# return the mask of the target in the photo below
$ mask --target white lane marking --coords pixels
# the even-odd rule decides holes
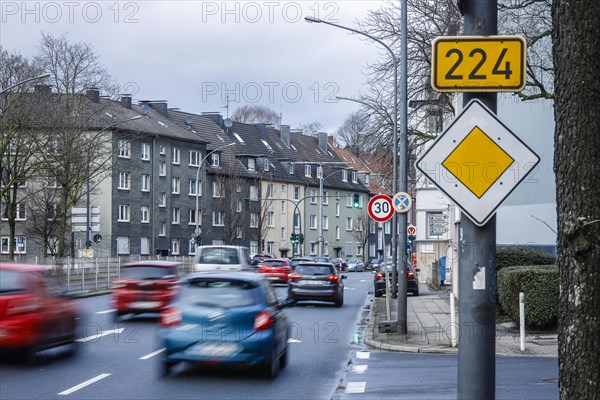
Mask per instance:
[[[68,395],[74,392],[94,383],[107,377],[111,375],[112,374],[106,373],[99,375],[71,388],[57,394],[60,395]]]
[[[348,382],[347,386],[346,387],[346,393],[364,393],[365,391],[366,386],[366,382],[362,381],[363,382]]]
[[[108,309],[110,310],[99,311],[95,313],[98,314],[106,314],[111,313],[117,310],[113,309]]]
[[[97,334],[83,338],[78,339],[75,341],[80,342],[86,342],[94,340],[98,338],[112,334],[118,334],[122,333],[125,328],[118,328],[120,329],[115,329],[106,331],[102,331]]]
[[[351,370],[353,373],[357,373],[360,374],[365,373],[368,368],[368,365],[364,365],[356,364],[352,366]]]
[[[301,341],[297,339],[291,338],[290,338],[286,341],[289,343],[300,343]]]
[[[356,353],[356,357],[359,359],[369,359],[370,357],[370,352],[366,351],[359,351]]]
[[[164,348],[162,348],[156,351],[139,358],[141,360],[146,360],[159,354],[165,351],[166,349]]]

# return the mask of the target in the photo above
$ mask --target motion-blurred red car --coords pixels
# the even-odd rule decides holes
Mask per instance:
[[[113,285],[114,290],[112,297],[113,306],[115,310],[115,320],[118,321],[124,314],[135,314],[161,312],[169,305],[176,295],[180,282],[178,277],[179,263],[175,262],[153,260],[128,263],[121,266],[120,277]]]
[[[75,344],[80,314],[74,303],[66,297],[66,293],[55,277],[51,276],[51,268],[47,266],[33,265],[14,263],[0,263],[0,350],[22,351],[28,362],[35,362],[38,351],[71,343]],[[70,352],[74,352],[77,346],[73,345]]]
[[[284,259],[270,259],[264,260],[259,264],[257,271],[267,276],[269,280],[275,283],[288,283],[289,279],[289,275],[292,271],[291,266],[289,261]]]

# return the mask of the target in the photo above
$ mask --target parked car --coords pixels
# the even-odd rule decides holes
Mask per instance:
[[[391,263],[385,266],[381,264],[378,269],[374,271],[374,293],[375,297],[380,297],[386,292],[385,275],[386,268],[389,273],[389,283],[391,288],[392,282],[392,267]],[[415,270],[410,264],[406,264],[406,272],[407,292],[415,296],[419,295],[418,279],[417,272],[421,271],[418,269]]]
[[[288,362],[288,339],[290,334],[288,320],[282,308],[292,303],[280,303],[273,288],[267,279],[261,274],[246,272],[215,271],[211,272],[190,274],[183,279],[181,291],[176,302],[161,314],[161,328],[159,332],[160,341],[165,349],[162,360],[162,372],[168,376],[176,363],[183,361],[212,367],[222,367],[259,368],[273,379]]]
[[[347,278],[346,275],[341,275],[335,266],[330,263],[307,262],[299,264],[290,276],[288,287],[288,298],[293,302],[308,300],[334,302],[337,307],[342,307],[344,300],[344,287],[343,280]]]
[[[267,276],[270,281],[274,283],[283,283],[287,284],[289,279],[289,275],[292,271],[291,266],[289,261],[284,259],[268,259],[261,262],[258,266],[257,271]]]
[[[214,245],[210,246],[200,246],[196,249],[196,253],[192,271],[196,272],[220,270],[229,270],[234,271],[251,270],[252,267],[248,248],[243,246],[219,245]]]
[[[30,363],[36,362],[38,352],[45,349],[70,344],[71,353],[76,352],[76,343],[80,313],[74,302],[67,297],[62,284],[52,276],[52,269],[46,266],[11,263],[0,263],[0,352],[18,352]]]
[[[347,271],[347,263],[344,259],[340,258],[333,258],[331,261],[336,267],[341,272]]]
[[[363,272],[365,269],[364,263],[360,260],[355,258],[351,258],[346,261],[347,265],[347,271],[350,272]]]
[[[251,264],[255,266],[259,265],[262,261],[276,258],[273,254],[270,254],[263,253],[259,254],[255,254],[251,259]]]
[[[159,313],[167,307],[173,300],[179,286],[179,276],[180,263],[167,261],[151,260],[128,263],[121,266],[119,279],[113,283],[112,303],[115,310],[114,319],[118,322],[123,315],[130,314],[136,315],[144,313]]]
[[[291,259],[290,264],[293,271],[298,264],[302,263],[307,262],[312,262],[315,260],[311,257],[304,256],[302,257],[295,257]]]
[[[380,258],[372,258],[367,262],[365,264],[365,269],[368,270],[373,270],[375,265],[379,266],[378,265],[380,261],[378,260],[383,260]]]

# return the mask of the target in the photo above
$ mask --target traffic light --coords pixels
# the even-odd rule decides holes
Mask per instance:
[[[293,233],[292,233],[290,237],[290,242],[292,243],[296,243],[298,241],[298,237],[297,234]]]
[[[301,233],[299,233],[298,236],[298,240],[300,244],[303,244],[304,242],[304,235]]]
[[[359,208],[360,206],[360,195],[358,194],[354,194],[353,199],[353,207],[355,208]]]

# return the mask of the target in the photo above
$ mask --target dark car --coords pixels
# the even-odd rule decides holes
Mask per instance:
[[[315,260],[311,257],[306,256],[302,257],[296,257],[292,258],[290,262],[292,270],[294,270],[296,266],[302,263],[308,262],[312,262]]]
[[[252,265],[254,266],[258,266],[261,262],[265,260],[277,258],[274,255],[265,253],[260,253],[262,254],[256,254],[252,257],[251,262]]]
[[[298,265],[290,276],[288,287],[288,299],[294,302],[308,300],[334,302],[337,307],[342,307],[344,299],[344,287],[343,280],[346,279],[346,275],[340,275],[336,267],[330,263],[302,263]]]
[[[52,276],[52,272],[50,267],[12,263],[0,263],[0,351],[15,351],[21,353],[30,364],[36,361],[38,351],[71,343],[71,352],[75,351],[80,312],[72,301],[67,298],[61,284]]]
[[[386,292],[385,275],[386,267],[389,274],[389,283],[391,287],[392,281],[392,271],[393,265],[390,264],[385,266],[384,265],[380,265],[377,270],[373,271],[374,275],[374,291],[375,297],[380,297]],[[416,273],[419,269],[414,270],[410,264],[406,264],[406,272],[407,292],[413,294],[413,296],[419,296],[418,277]]]
[[[114,290],[112,296],[112,300],[115,311],[114,317],[117,322],[125,314],[159,313],[167,307],[173,300],[179,285],[178,271],[180,264],[176,262],[151,260],[129,263],[122,265],[120,271],[120,278],[113,283]]]
[[[272,283],[283,283],[287,284],[289,279],[289,275],[292,270],[289,261],[284,259],[268,259],[261,262],[258,266],[257,272],[264,274]]]
[[[379,265],[381,258],[372,258],[367,262],[365,264],[365,269],[368,270],[373,270],[375,265]]]
[[[335,258],[331,259],[331,261],[336,267],[339,271],[343,272],[348,270],[348,266],[347,261],[341,258]]]
[[[195,273],[188,275],[183,279],[181,290],[175,303],[161,314],[161,328],[159,332],[160,339],[165,349],[162,360],[162,370],[164,374],[169,375],[176,363],[183,361],[213,368],[218,367],[260,368],[269,377],[274,378],[288,363],[288,339],[290,334],[288,320],[282,308],[292,303],[280,303],[271,284],[263,275],[252,272],[227,272]]]

